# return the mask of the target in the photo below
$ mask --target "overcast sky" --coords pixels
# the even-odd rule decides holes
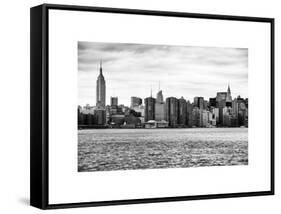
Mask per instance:
[[[229,82],[233,98],[239,95],[243,97],[248,97],[248,49],[242,48],[201,47],[185,46],[152,45],[144,44],[106,43],[83,42],[78,42],[78,104],[83,106],[86,104],[95,105],[96,101],[96,80],[99,74],[99,63],[102,59],[103,74],[106,82],[106,104],[109,104],[110,96],[118,96],[118,104],[130,105],[130,96],[137,96],[143,98],[150,96],[151,89],[154,98],[158,90],[159,84],[165,98],[172,96],[180,98],[182,96],[186,99],[192,101],[195,96],[202,96],[207,100],[211,97],[215,97],[217,92],[226,91]]]

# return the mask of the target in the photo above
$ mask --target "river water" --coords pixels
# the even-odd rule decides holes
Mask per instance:
[[[187,128],[185,129],[91,129],[78,131],[78,172],[91,171],[131,170],[136,169],[171,168],[197,167],[208,166],[248,165],[248,128]]]

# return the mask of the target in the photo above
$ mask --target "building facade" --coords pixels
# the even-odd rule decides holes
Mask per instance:
[[[203,109],[204,107],[204,98],[202,97],[194,97],[194,106],[200,108],[198,109]]]
[[[135,96],[131,97],[131,108],[132,108],[142,105],[142,99],[138,97],[133,97]]]
[[[118,106],[118,97],[111,97],[110,100],[110,105],[113,106]]]
[[[178,111],[178,99],[174,97],[168,97],[167,99],[166,97],[165,108],[165,119],[169,124],[170,127],[177,127],[178,125]]]
[[[164,103],[162,90],[160,90],[157,94],[156,98],[155,109],[155,119],[156,121],[160,121],[165,120],[165,103]]]
[[[159,90],[156,97],[156,102],[161,103],[165,102],[164,101],[162,90]]]
[[[187,124],[187,104],[186,100],[182,97],[178,100],[179,109],[178,116],[178,124],[183,127],[185,127]]]
[[[152,97],[148,97],[146,98],[145,99],[145,122],[146,122],[150,120],[155,120],[155,107],[156,99]]]

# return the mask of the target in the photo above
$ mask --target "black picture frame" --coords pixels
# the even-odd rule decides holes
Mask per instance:
[[[44,4],[31,8],[30,13],[30,45],[31,54],[30,57],[30,76],[31,80],[30,89],[31,89],[30,96],[31,100],[30,119],[30,204],[35,207],[43,209],[69,208],[80,207],[133,204],[193,200],[239,197],[270,195],[274,195],[274,18],[269,18],[253,17],[220,15],[177,12],[156,11],[129,9],[109,8],[99,7],[77,6],[48,4]],[[126,14],[151,15],[156,16],[181,17],[205,19],[230,20],[252,22],[263,22],[270,23],[271,39],[271,71],[270,75],[271,81],[271,140],[270,144],[271,158],[271,167],[270,171],[271,181],[271,187],[269,191],[246,192],[221,194],[202,195],[156,198],[150,198],[123,200],[90,202],[59,204],[49,204],[48,198],[49,196],[48,167],[48,159],[49,155],[48,144],[48,115],[49,117],[48,104],[49,97],[48,90],[49,83],[48,74],[48,14],[51,9],[62,10],[96,12]]]

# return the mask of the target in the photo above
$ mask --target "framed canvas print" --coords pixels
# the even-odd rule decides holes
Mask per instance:
[[[265,195],[274,195],[274,19],[270,18],[234,16],[109,8],[45,4],[31,8],[31,205],[43,209],[174,201]]]

